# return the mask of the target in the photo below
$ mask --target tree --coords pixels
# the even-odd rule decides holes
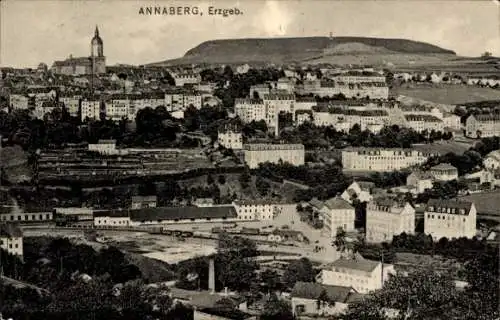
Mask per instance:
[[[219,175],[218,178],[218,183],[222,185],[224,185],[226,183],[226,179],[224,175]]]
[[[287,288],[293,288],[296,282],[300,281],[305,282],[314,282],[314,272],[312,264],[307,258],[301,258],[290,263],[285,271],[283,275],[283,283],[289,287]]]
[[[244,172],[240,175],[239,180],[240,183],[243,189],[246,189],[249,185],[250,180],[251,182],[251,176],[249,171],[248,168],[245,167],[245,168]]]
[[[256,179],[256,187],[258,191],[261,196],[266,196],[269,191],[271,186],[270,186],[269,182],[268,182],[261,177],[259,175]]]
[[[266,287],[269,292],[277,290],[281,288],[281,280],[279,275],[275,270],[267,269],[260,274],[261,281]]]
[[[260,318],[263,320],[277,320],[275,319],[284,320],[293,320],[293,314],[291,310],[291,305],[286,301],[278,298],[275,294],[271,294],[265,303],[263,312]]]
[[[344,252],[346,249],[346,234],[345,230],[341,227],[338,227],[333,245],[335,246],[337,251],[339,251]]]
[[[207,177],[207,181],[206,181],[208,185],[212,185],[215,181],[211,174],[208,174]]]

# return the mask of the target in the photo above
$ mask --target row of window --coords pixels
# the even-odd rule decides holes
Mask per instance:
[[[37,214],[39,215],[34,214],[28,215],[30,214],[27,214],[23,215],[18,215],[16,220],[15,216],[16,217],[15,215],[2,215],[1,218],[2,221],[36,221],[47,220],[51,220],[51,214]]]
[[[15,248],[15,249],[19,248],[19,246],[16,242],[16,244],[12,245],[14,244],[9,244],[9,249],[11,249]],[[4,246],[4,240],[0,240],[0,245],[3,246]]]
[[[435,216],[435,215],[428,214],[427,217],[429,219],[435,219],[446,220],[450,220],[454,221],[455,219],[455,217],[453,216],[446,216],[436,215],[436,219]],[[463,222],[466,222],[466,218],[463,218]],[[460,218],[456,219],[459,220],[459,219]]]

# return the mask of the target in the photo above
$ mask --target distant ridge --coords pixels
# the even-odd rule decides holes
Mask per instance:
[[[163,65],[189,63],[230,63],[253,62],[270,62],[274,63],[287,62],[299,62],[327,55],[338,54],[342,55],[358,53],[366,55],[395,54],[438,54],[455,55],[455,52],[427,43],[404,39],[393,39],[362,37],[297,37],[295,38],[262,38],[213,40],[204,42],[187,51],[184,57],[151,64],[152,65]]]

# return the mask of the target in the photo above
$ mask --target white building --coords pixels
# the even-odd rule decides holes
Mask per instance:
[[[101,154],[116,154],[120,152],[116,149],[116,140],[99,140],[97,144],[88,144],[88,150],[91,151],[97,152]]]
[[[279,78],[276,84],[276,88],[277,90],[281,90],[291,94],[292,93],[294,92],[295,88],[295,84],[293,80],[292,79],[284,78]]]
[[[249,123],[253,121],[258,121],[266,119],[266,112],[263,100],[257,99],[235,99],[235,114],[240,118],[243,123]]]
[[[200,74],[196,73],[188,72],[184,72],[182,73],[178,73],[172,74],[172,76],[174,80],[177,87],[182,87],[187,84],[198,84],[202,81]]]
[[[21,229],[17,225],[10,223],[0,223],[0,247],[8,253],[14,255],[23,257],[23,237]]]
[[[324,206],[320,210],[320,218],[323,220],[325,229],[333,239],[336,236],[338,228],[342,228],[345,232],[350,232],[355,230],[355,208],[348,202],[340,197],[336,197],[328,200],[324,202]]]
[[[406,184],[409,187],[409,191],[415,194],[420,194],[424,192],[428,189],[432,189],[434,177],[428,172],[418,171],[414,171],[407,177]]]
[[[279,209],[276,204],[269,201],[261,200],[237,200],[233,202],[233,204],[236,210],[237,214],[239,220],[273,220]]]
[[[421,164],[427,161],[428,158],[438,154],[432,154],[410,149],[388,148],[347,148],[342,151],[342,162],[344,170],[357,171],[374,171],[385,172],[398,170]]]
[[[483,164],[486,169],[493,170],[500,168],[500,150],[496,150],[487,154],[484,160],[483,159]]]
[[[424,215],[424,233],[432,236],[436,241],[444,237],[449,239],[462,237],[471,238],[476,235],[476,208],[473,202],[465,201],[431,199],[427,204]]]
[[[405,116],[406,122],[406,126],[420,133],[426,131],[429,133],[432,131],[443,132],[445,126],[443,120],[440,119],[432,115],[418,114],[406,114]]]
[[[296,166],[304,165],[305,161],[305,152],[304,145],[300,144],[246,144],[244,147],[244,156],[245,162],[250,169],[258,168],[259,164],[267,162],[274,163],[278,163],[281,161]]]
[[[449,128],[453,130],[459,130],[462,128],[461,121],[460,117],[457,115],[449,113],[445,113],[444,115],[443,113],[443,119],[444,126],[445,128]]]
[[[9,106],[13,108],[14,109],[28,109],[29,99],[27,95],[23,94],[10,94],[9,97]]]
[[[381,289],[384,282],[388,280],[390,274],[394,274],[394,269],[393,265],[386,264],[376,261],[364,259],[361,255],[357,254],[354,259],[340,258],[322,269],[316,278],[316,282],[321,284],[338,286],[351,287],[358,293],[366,294],[372,291]]]
[[[180,110],[184,110],[184,96],[182,92],[178,91],[167,91],[169,92],[165,92],[164,98],[165,102],[164,104],[167,111],[171,112],[172,111]]]
[[[294,103],[295,105],[295,96],[292,94],[285,94],[277,93],[275,94],[270,94],[264,95],[263,100],[264,105],[265,109],[265,120],[269,130],[274,132],[277,137],[278,134],[278,117],[281,112],[292,113],[293,119],[295,115]]]
[[[131,209],[135,209],[150,208],[157,207],[157,196],[153,195],[154,196],[132,196],[131,201]]]
[[[447,163],[441,163],[441,164],[431,167],[429,171],[432,176],[433,176],[435,180],[442,181],[446,181],[457,180],[458,178],[458,169],[453,166]]]
[[[88,118],[94,120],[98,120],[100,119],[101,109],[101,101],[99,100],[91,100],[83,99],[81,103],[81,120],[84,121]]]
[[[352,204],[353,200],[357,199],[361,202],[370,202],[372,199],[371,190],[375,187],[374,183],[365,181],[355,181],[341,194],[341,198],[351,204]]]
[[[200,93],[196,92],[185,92],[183,96],[183,106],[184,110],[191,106],[192,106],[197,109],[201,109],[202,105],[202,97]]]
[[[125,95],[115,95],[110,98],[110,100],[106,102],[105,106],[105,110],[106,118],[114,121],[118,121],[129,117],[130,113],[129,114],[130,104],[130,97]],[[133,117],[135,120],[135,113]]]
[[[59,101],[63,103],[69,114],[74,117],[78,116],[78,113],[80,108],[80,104],[81,96],[77,95],[69,95],[65,96],[59,96]]]
[[[411,234],[415,233],[415,209],[408,203],[399,203],[389,199],[378,199],[368,204],[366,214],[366,241],[375,243],[382,242],[391,242],[394,235],[398,235],[402,233]]]
[[[466,131],[466,136],[472,138],[479,138],[496,136],[500,136],[500,115],[496,114],[482,114],[480,115],[470,115],[466,120],[466,125],[465,123]]]
[[[229,149],[238,150],[243,148],[242,132],[236,128],[232,126],[227,125],[222,128],[218,130],[218,143],[225,148]]]

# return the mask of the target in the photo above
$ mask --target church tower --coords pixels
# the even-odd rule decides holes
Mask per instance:
[[[95,34],[91,41],[91,57],[104,57],[103,52],[103,42],[99,35],[99,31],[97,25],[95,29]]]

